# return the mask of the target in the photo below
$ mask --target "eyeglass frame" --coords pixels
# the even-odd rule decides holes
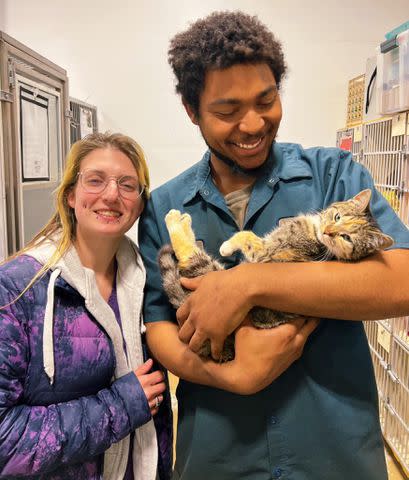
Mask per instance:
[[[139,184],[139,180],[138,177],[130,175],[122,175],[121,177],[111,176],[107,176],[104,182],[104,186],[101,191],[97,192],[91,192],[84,186],[83,182],[83,178],[84,172],[93,171],[99,174],[104,173],[94,169],[90,168],[77,173],[77,177],[80,177],[80,183],[85,192],[92,194],[100,194],[104,192],[109,184],[110,180],[115,180],[117,187],[118,193],[122,198],[137,200],[142,197],[146,187],[143,185]],[[119,183],[121,179],[126,177],[135,178],[138,182],[140,189],[137,196],[134,199],[126,195],[124,196]]]

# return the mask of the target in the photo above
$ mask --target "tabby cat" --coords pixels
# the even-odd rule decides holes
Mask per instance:
[[[220,250],[221,256],[226,257],[237,251],[242,251],[245,261],[256,263],[321,261],[335,259],[343,261],[357,261],[379,250],[390,247],[393,243],[392,238],[382,233],[369,209],[371,190],[367,189],[362,191],[351,199],[334,203],[320,213],[303,214],[280,222],[279,226],[261,238],[250,231],[239,231],[221,245]],[[213,258],[197,245],[191,225],[191,217],[186,213],[182,214],[177,210],[170,210],[165,219],[172,246],[166,245],[160,250],[158,258],[164,288],[172,305],[177,309],[190,293],[180,285],[180,276],[192,278],[211,271],[224,269],[223,265]],[[255,307],[250,312],[251,321],[257,328],[271,328],[291,320],[297,315],[275,311],[261,307]],[[220,361],[227,361],[234,358],[234,336],[230,335],[226,340]],[[210,357],[210,345],[208,341],[202,346],[201,355]]]

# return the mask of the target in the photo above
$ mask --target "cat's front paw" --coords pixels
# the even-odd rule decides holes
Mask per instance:
[[[180,223],[182,215],[180,211],[175,209],[171,209],[166,215],[165,218],[165,222],[168,229],[168,230],[174,227],[175,225]]]
[[[235,251],[233,246],[232,246],[230,241],[225,241],[221,246],[219,250],[221,256],[226,257],[231,256],[234,252]]]

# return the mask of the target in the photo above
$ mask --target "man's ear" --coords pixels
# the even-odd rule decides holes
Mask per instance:
[[[192,107],[183,99],[182,102],[185,109],[189,117],[193,124],[198,125],[198,120],[197,115],[194,111]]]

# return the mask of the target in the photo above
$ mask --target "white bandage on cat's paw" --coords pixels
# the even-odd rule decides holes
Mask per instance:
[[[221,256],[226,257],[232,255],[234,252],[234,250],[229,241],[225,241],[221,246],[219,250]]]

